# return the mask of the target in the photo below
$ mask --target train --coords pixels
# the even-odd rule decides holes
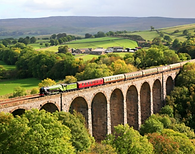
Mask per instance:
[[[39,91],[39,95],[41,96],[57,94],[60,93],[65,92],[82,89],[96,86],[113,83],[121,81],[129,80],[150,75],[164,72],[177,69],[182,68],[184,64],[185,64],[188,62],[195,62],[195,58],[191,60],[185,61],[173,64],[157,67],[144,70],[139,70],[141,71],[127,73],[110,76],[99,78],[92,79],[88,80],[80,81],[74,83],[66,84],[59,84],[51,86],[45,87],[41,87]]]

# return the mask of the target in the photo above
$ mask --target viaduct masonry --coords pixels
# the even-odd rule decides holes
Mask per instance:
[[[161,108],[165,105],[165,99],[166,95],[170,93],[174,86],[175,79],[180,70],[180,69],[156,74],[139,78],[125,81],[118,82],[90,88],[53,95],[22,101],[17,102],[10,104],[0,104],[0,112],[9,112],[14,114],[20,114],[27,110],[31,110],[32,108],[43,109],[50,112],[60,111],[71,112],[75,111],[82,113],[86,120],[89,131],[91,135],[93,135],[96,140],[99,141],[105,138],[106,134],[112,133],[115,125],[122,124],[128,124],[134,127],[134,129],[139,129],[146,119],[154,113],[158,113]]]

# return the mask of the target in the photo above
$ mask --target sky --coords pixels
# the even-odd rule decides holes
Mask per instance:
[[[195,18],[195,0],[0,0],[0,19],[21,18],[36,18],[54,16],[113,16],[134,17],[149,17],[156,16],[160,17],[183,18]]]

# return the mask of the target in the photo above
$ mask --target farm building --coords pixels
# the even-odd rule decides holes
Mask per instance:
[[[123,47],[111,47],[113,48],[113,52],[123,52]]]
[[[82,49],[77,49],[72,52],[73,53],[79,54],[88,53],[90,52],[90,49],[88,48],[80,48]]]
[[[105,54],[106,49],[97,48],[97,49],[92,50],[90,53],[90,54],[99,55]]]

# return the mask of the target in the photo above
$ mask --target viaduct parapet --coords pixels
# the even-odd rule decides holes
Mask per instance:
[[[161,108],[165,105],[165,99],[166,95],[170,93],[174,86],[175,79],[180,70],[180,69],[165,72],[156,74],[135,79],[113,83],[85,89],[68,92],[60,94],[47,96],[23,101],[19,101],[11,104],[0,104],[0,111],[13,113],[14,114],[19,114],[27,110],[31,110],[32,108],[43,109],[50,112],[60,111],[71,112],[75,110],[78,112],[82,113],[86,120],[89,131],[95,138],[97,141],[105,138],[106,134],[112,133],[115,126],[119,124],[128,124],[138,130],[143,122],[150,116],[154,113],[158,113]]]

